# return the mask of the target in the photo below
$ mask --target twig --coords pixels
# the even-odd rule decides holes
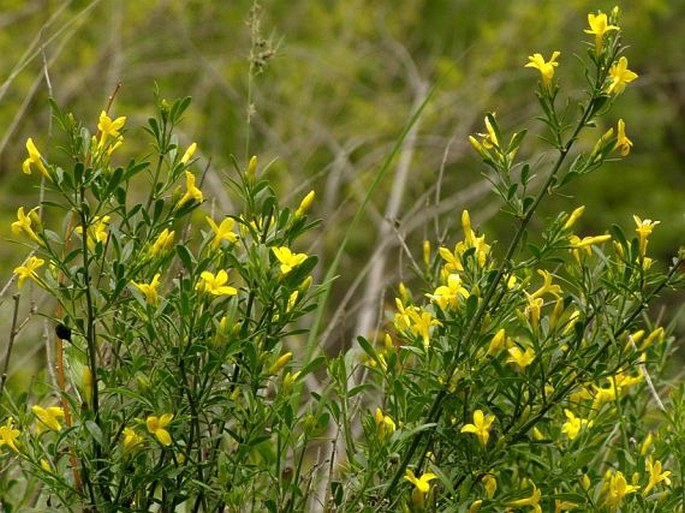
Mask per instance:
[[[14,303],[14,307],[11,330],[10,332],[9,339],[4,361],[2,375],[0,379],[0,400],[2,396],[7,378],[8,369],[11,355],[17,330],[17,322],[20,297],[19,293],[13,296]]]

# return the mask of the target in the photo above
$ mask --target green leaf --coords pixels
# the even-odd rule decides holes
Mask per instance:
[[[101,430],[99,426],[95,422],[91,420],[87,420],[84,425],[86,429],[98,445],[102,446],[102,441],[103,435]]]

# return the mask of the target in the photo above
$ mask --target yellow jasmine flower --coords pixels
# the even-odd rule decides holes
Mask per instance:
[[[585,205],[578,207],[570,214],[568,219],[565,223],[563,227],[564,231],[570,229],[583,214],[585,209]]]
[[[606,14],[600,12],[596,15],[592,13],[588,14],[588,22],[590,29],[585,29],[584,32],[588,34],[595,34],[595,42],[596,52],[598,55],[601,53],[603,37],[608,31],[619,30],[619,26],[610,25]]]
[[[120,131],[123,127],[127,119],[124,115],[113,120],[109,117],[105,111],[102,111],[99,117],[99,121],[97,126],[100,136],[98,144],[98,148],[103,148],[108,138],[112,138],[116,140],[120,139],[121,135]]]
[[[38,433],[42,432],[46,427],[51,430],[56,431],[60,431],[62,427],[57,418],[64,418],[65,414],[63,408],[54,406],[46,409],[38,405],[33,405],[32,411],[39,421],[37,428]]]
[[[125,427],[123,431],[123,448],[125,452],[129,451],[139,444],[143,441],[143,437],[137,433],[133,428]],[[168,443],[164,445],[169,445]]]
[[[45,458],[41,458],[40,463],[41,468],[46,472],[50,473],[54,473],[51,465],[49,461]]]
[[[564,511],[568,511],[579,507],[577,504],[569,501],[563,501],[555,498],[555,508],[554,513],[560,513]]]
[[[663,327],[659,327],[651,332],[645,340],[639,347],[639,351],[645,351],[649,347],[653,345],[655,341],[661,342],[664,338],[665,332]]]
[[[433,294],[426,294],[427,297],[438,304],[441,309],[445,310],[448,306],[451,308],[457,308],[459,295],[463,298],[467,298],[469,294],[468,290],[462,286],[462,280],[458,274],[453,273],[448,275],[447,284],[437,287]]]
[[[192,157],[194,154],[197,148],[197,143],[193,142],[187,149],[184,153],[180,160],[180,164],[186,165]]]
[[[605,476],[605,482],[603,488],[606,494],[605,504],[614,510],[622,504],[624,497],[639,490],[640,486],[629,485],[621,471],[616,471],[615,473],[609,470]]]
[[[574,440],[578,435],[583,428],[590,428],[595,423],[590,420],[577,417],[569,410],[565,409],[564,411],[565,415],[568,420],[563,424],[561,432],[567,435],[570,440]]]
[[[430,481],[435,480],[438,476],[430,472],[422,474],[418,479],[411,469],[406,469],[404,478],[414,485],[411,496],[412,502],[417,508],[422,509],[426,496],[430,490]]]
[[[512,501],[506,503],[506,506],[516,508],[526,506],[532,506],[535,513],[542,513],[542,509],[539,503],[542,497],[542,495],[540,491],[534,483],[530,482],[533,489],[532,494],[528,497]]]
[[[228,274],[225,270],[221,270],[215,275],[208,271],[201,272],[201,279],[196,286],[196,290],[218,296],[225,295],[236,295],[238,291],[236,288],[226,285],[228,278]]]
[[[644,257],[646,253],[648,238],[651,234],[653,230],[656,225],[660,224],[660,221],[653,221],[649,219],[645,219],[643,220],[637,216],[633,215],[634,222],[636,223],[636,230],[635,230],[639,237],[639,246],[640,256]]]
[[[659,482],[663,482],[669,487],[671,483],[669,476],[671,475],[671,471],[663,471],[662,467],[662,463],[658,460],[653,464],[651,457],[646,459],[646,469],[649,474],[649,481],[642,493],[645,497]]]
[[[473,416],[473,423],[464,425],[461,429],[460,433],[471,433],[477,436],[481,446],[485,447],[489,439],[489,430],[496,418],[494,415],[486,415],[479,409],[474,411]]]
[[[531,56],[528,56],[529,62],[523,66],[538,69],[541,74],[542,83],[545,88],[549,86],[554,75],[555,70],[554,68],[558,66],[557,60],[560,55],[560,51],[554,51],[549,61],[545,61],[543,56],[539,53],[535,53]]]
[[[6,421],[5,425],[0,426],[0,447],[6,445],[15,452],[19,452],[17,445],[17,439],[20,435],[20,431],[14,428],[13,424],[13,420],[10,416]]]
[[[430,345],[430,328],[435,325],[443,325],[436,319],[434,319],[430,312],[423,310],[412,309],[406,311],[410,319],[410,324],[409,328],[412,333],[422,338],[424,347],[426,350]]]
[[[532,326],[536,331],[539,326],[541,314],[541,310],[544,305],[544,300],[539,297],[535,298],[527,294],[526,293],[528,300],[528,307],[527,305],[524,312],[529,321]]]
[[[481,505],[482,507],[483,500],[479,499],[478,499],[474,501],[473,501],[469,507],[468,512],[469,513],[477,513],[480,509]]]
[[[32,171],[32,166],[36,166],[41,173],[48,179],[51,179],[48,170],[43,162],[43,158],[33,142],[32,138],[28,138],[26,142],[26,148],[29,155],[24,161],[22,165],[22,170],[25,174],[30,175]]]
[[[280,263],[280,267],[281,275],[286,275],[292,271],[296,267],[301,264],[307,259],[307,255],[303,253],[295,254],[287,247],[283,246],[281,247],[272,247],[272,252]]]
[[[145,297],[147,303],[154,306],[158,304],[159,300],[157,289],[160,283],[160,273],[157,273],[149,284],[143,283],[131,282]]]
[[[87,231],[88,232],[87,241],[88,248],[92,250],[98,242],[103,243],[103,244],[107,241],[108,235],[107,231],[110,221],[110,216],[101,216],[103,217],[96,216],[93,220],[92,224]],[[82,235],[82,226],[77,226],[75,232]]]
[[[397,310],[394,316],[394,325],[398,331],[404,331],[410,329],[411,325],[411,318],[408,312],[417,309],[412,306],[405,307],[401,299],[399,298],[395,298],[395,302]]]
[[[637,74],[627,68],[628,64],[628,60],[625,56],[621,56],[618,62],[612,65],[609,71],[611,82],[607,90],[608,95],[613,93],[620,94],[624,90],[627,84],[635,80],[638,76]]]
[[[524,352],[519,346],[513,346],[508,349],[509,357],[507,358],[506,363],[512,363],[516,364],[521,372],[534,361],[536,354],[533,348],[531,347],[526,348]]]
[[[17,221],[13,222],[11,226],[11,232],[17,235],[24,233],[32,240],[38,244],[42,244],[42,242],[35,232],[32,227],[32,213],[34,216],[39,207],[36,207],[30,211],[27,216],[24,212],[24,207],[19,207],[17,211]]]
[[[630,150],[633,145],[632,141],[626,136],[625,129],[625,123],[623,119],[619,119],[617,127],[617,140],[614,149],[620,151],[621,156],[627,156],[630,152]]]
[[[159,256],[166,252],[170,249],[173,244],[175,235],[175,231],[165,228],[160,234],[150,248],[149,251],[150,256],[154,257]]]
[[[482,482],[485,489],[486,495],[489,498],[493,498],[497,489],[497,481],[496,477],[492,474],[487,474],[482,478]]]
[[[286,394],[291,390],[293,385],[298,379],[302,371],[298,371],[293,373],[287,372],[283,378],[283,390]]]
[[[272,375],[277,373],[291,361],[293,357],[293,352],[287,352],[280,356],[276,361],[268,370],[268,375]]]
[[[651,431],[649,431],[646,436],[640,447],[640,455],[645,456],[647,453],[653,442],[653,435]]]
[[[178,202],[175,208],[179,208],[187,202],[193,200],[198,201],[196,202],[201,203],[204,199],[202,191],[195,186],[196,180],[194,174],[188,171],[185,171],[186,181],[186,191],[185,193]]]
[[[558,285],[553,285],[552,283],[553,277],[551,273],[547,271],[538,269],[537,272],[543,279],[543,285],[530,296],[529,300],[541,297],[547,293],[554,295],[558,299],[562,291],[561,287]]]
[[[170,434],[165,428],[169,425],[174,416],[172,413],[166,413],[160,416],[162,417],[150,416],[146,419],[146,425],[149,433],[155,435],[156,437],[162,445],[167,446],[171,445],[172,441]]]
[[[380,438],[384,438],[392,434],[396,429],[396,424],[390,416],[384,414],[380,408],[376,408],[374,418],[375,419]]]
[[[486,133],[479,133],[478,135],[483,139],[482,146],[487,149],[490,149],[494,147],[499,147],[499,142],[495,131],[490,121],[488,115],[484,119],[485,129],[486,127]],[[493,118],[495,115],[493,112],[492,114]]]
[[[34,256],[31,256],[25,264],[21,266],[15,268],[13,272],[18,276],[18,288],[22,288],[24,280],[27,278],[29,278],[33,280],[40,285],[40,282],[38,276],[35,271],[45,263],[44,260]]]
[[[258,161],[257,157],[253,155],[250,159],[248,165],[246,172],[246,177],[249,182],[253,182],[256,175],[256,173]]]
[[[315,191],[312,190],[305,196],[296,210],[294,216],[296,219],[304,216],[309,209],[315,197]]]
[[[220,245],[223,240],[227,241],[230,243],[235,243],[238,237],[232,230],[235,224],[234,218],[226,217],[218,226],[211,217],[208,216],[205,218],[214,233],[214,237],[211,246],[214,250]]]
[[[486,355],[490,356],[494,356],[502,350],[505,346],[506,334],[504,329],[500,329],[493,337],[490,342]]]

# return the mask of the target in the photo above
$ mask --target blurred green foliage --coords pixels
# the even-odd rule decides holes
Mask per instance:
[[[19,205],[35,202],[36,189],[27,189],[20,177],[26,137],[32,137],[43,147],[52,134],[47,99],[51,93],[62,107],[95,124],[117,84],[122,83],[111,113],[130,116],[132,126],[144,125],[156,83],[163,97],[193,96],[193,103],[182,129],[198,138],[199,154],[208,167],[205,183],[213,192],[218,210],[229,211],[233,202],[219,178],[234,153],[243,164],[254,153],[264,162],[274,159],[270,175],[288,200],[317,190],[313,215],[324,218],[324,230],[311,243],[324,262],[331,261],[346,227],[361,201],[370,181],[426,90],[437,82],[437,90],[420,122],[410,156],[409,173],[395,229],[386,242],[393,254],[385,271],[387,285],[407,276],[400,276],[400,238],[418,255],[422,238],[442,242],[447,230],[458,231],[458,213],[468,206],[477,225],[486,223],[499,207],[482,183],[482,164],[467,142],[467,135],[480,130],[486,110],[496,110],[500,124],[507,129],[527,123],[531,133],[522,151],[532,154],[543,144],[534,137],[544,129],[535,119],[534,75],[522,67],[531,52],[563,52],[557,73],[570,111],[576,108],[585,77],[573,75],[571,62],[586,49],[578,42],[587,11],[610,10],[616,2],[599,1],[385,0],[270,1],[262,4],[258,26],[249,23],[252,1],[160,0],[118,1],[6,0],[0,1],[0,171],[2,206],[0,237],[11,238],[9,226]],[[682,70],[684,1],[647,0],[640,2],[619,2],[631,57],[631,67],[641,75],[616,105],[635,145],[629,159],[609,166],[583,182],[572,198],[558,197],[547,203],[543,216],[584,204],[588,207],[579,230],[591,233],[614,222],[631,228],[633,213],[663,222],[651,241],[652,252],[663,261],[685,240],[685,123],[685,75]],[[393,180],[390,176],[369,207],[367,228],[356,234],[342,263],[337,294],[341,299],[378,246],[378,238]],[[1,254],[6,277],[24,249],[5,243]],[[252,84],[247,81],[251,55],[267,64]],[[500,220],[487,226],[502,241],[508,237],[510,222]],[[338,337],[347,341],[353,320],[346,320]],[[181,134],[181,144],[189,145],[192,136]],[[581,145],[592,146],[595,139],[588,136]]]

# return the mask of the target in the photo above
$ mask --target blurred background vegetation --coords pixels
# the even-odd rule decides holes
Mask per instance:
[[[97,118],[117,84],[121,83],[111,114],[128,116],[127,148],[144,153],[150,142],[140,127],[153,112],[155,83],[165,99],[190,95],[194,100],[180,132],[183,147],[197,140],[202,166],[207,166],[205,185],[217,215],[238,213],[224,184],[233,154],[242,163],[256,153],[262,166],[273,161],[268,172],[284,201],[294,206],[311,188],[318,192],[312,214],[324,221],[306,249],[321,256],[321,276],[331,261],[370,183],[413,112],[436,83],[435,92],[375,197],[344,255],[328,315],[324,343],[329,353],[350,345],[358,333],[372,333],[383,320],[383,307],[392,301],[398,280],[414,283],[416,293],[423,292],[409,270],[407,249],[420,261],[422,239],[451,246],[458,236],[460,212],[468,207],[476,225],[492,239],[505,241],[513,220],[496,214],[499,207],[481,176],[482,164],[467,142],[468,134],[481,131],[484,112],[495,111],[504,130],[530,129],[522,157],[546,153],[534,90],[538,74],[522,67],[531,53],[563,52],[557,73],[562,87],[560,95],[572,115],[585,85],[578,56],[585,56],[587,13],[599,9],[608,12],[617,2],[574,0],[564,2],[532,0],[376,0],[264,1],[257,10],[251,0],[79,0],[0,0],[0,173],[2,257],[0,270],[6,281],[27,251],[11,242],[10,224],[19,205],[33,206],[37,201],[37,178],[28,179],[20,172],[28,136],[44,151],[54,136],[47,100],[49,96],[95,129]],[[598,136],[621,116],[635,145],[630,157],[610,164],[569,190],[569,197],[551,197],[543,210],[543,217],[584,204],[588,207],[578,229],[581,235],[602,233],[614,222],[633,232],[632,214],[662,221],[649,246],[664,266],[685,238],[685,30],[685,1],[645,0],[638,2],[618,2],[630,65],[641,77],[624,92],[604,126],[585,134],[582,145],[591,147]],[[39,329],[28,352],[14,364],[28,374],[32,355],[42,353]],[[0,322],[8,321],[12,306],[5,295]],[[546,159],[535,159],[534,168],[544,174]],[[52,150],[46,156],[53,162],[62,157]],[[250,81],[250,66],[259,73]]]

